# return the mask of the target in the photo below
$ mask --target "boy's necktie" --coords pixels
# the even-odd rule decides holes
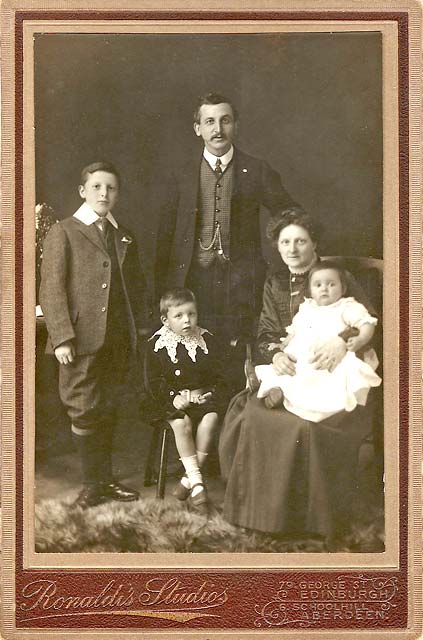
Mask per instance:
[[[114,254],[115,250],[114,241],[114,236],[113,229],[112,225],[107,218],[103,218],[102,222],[103,224],[103,230],[105,238],[108,253],[110,255]]]
[[[214,170],[215,173],[218,180],[222,175],[223,171],[222,170],[221,163],[222,165],[220,158],[217,158]]]

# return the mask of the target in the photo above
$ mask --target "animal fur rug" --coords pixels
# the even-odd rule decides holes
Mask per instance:
[[[171,497],[161,501],[149,498],[130,503],[112,502],[85,510],[73,507],[67,501],[45,500],[35,506],[35,536],[37,552],[62,553],[92,552],[159,553],[207,553],[264,552],[268,553],[345,551],[356,552],[380,552],[384,551],[383,534],[383,518],[376,514],[366,522],[354,525],[352,532],[344,541],[338,542],[333,548],[320,538],[310,538],[294,540],[234,527],[223,519],[217,510],[209,519],[188,511],[185,506]]]

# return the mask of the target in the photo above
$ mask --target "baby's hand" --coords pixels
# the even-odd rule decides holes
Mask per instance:
[[[269,343],[268,348],[269,351],[272,351],[276,349],[281,350],[283,349],[282,343],[277,343],[271,342],[273,343]]]
[[[174,397],[173,402],[174,407],[178,410],[186,410],[189,406],[190,404],[186,397],[180,394],[179,394]]]
[[[66,365],[70,363],[74,360],[75,354],[75,349],[74,345],[72,341],[67,341],[58,346],[54,351],[55,356],[59,363]]]

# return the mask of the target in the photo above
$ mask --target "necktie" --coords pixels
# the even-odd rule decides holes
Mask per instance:
[[[107,248],[109,255],[113,255],[115,251],[114,242],[114,231],[112,225],[107,218],[103,218],[102,223],[103,221],[103,226],[105,239]]]
[[[214,171],[216,175],[217,179],[219,179],[222,175],[223,171],[222,170],[221,163],[222,165],[220,158],[217,158]]]

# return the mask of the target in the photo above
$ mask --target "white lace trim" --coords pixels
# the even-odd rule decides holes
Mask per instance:
[[[189,356],[194,363],[196,360],[196,354],[198,346],[206,354],[208,354],[208,349],[202,334],[209,332],[207,330],[197,326],[196,332],[188,336],[178,335],[165,325],[164,325],[151,337],[158,336],[159,337],[155,344],[154,349],[155,352],[163,348],[165,348],[171,361],[177,364],[176,352],[178,344],[182,344],[186,349]]]

